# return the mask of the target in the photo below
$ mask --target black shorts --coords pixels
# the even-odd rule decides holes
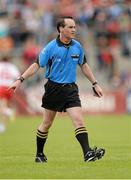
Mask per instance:
[[[42,98],[42,104],[41,106],[47,109],[49,109],[54,111],[63,112],[61,111],[66,111],[67,108],[76,107],[81,107],[81,103],[78,92],[78,87],[75,83],[67,84],[62,84],[53,82],[49,80],[45,85],[45,92]]]

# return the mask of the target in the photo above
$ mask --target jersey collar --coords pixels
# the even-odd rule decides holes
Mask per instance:
[[[72,44],[73,46],[73,41],[71,40],[69,44],[66,44],[62,42],[61,41],[59,37],[59,35],[56,40],[56,41],[58,45],[59,46],[63,46],[67,48],[71,46]]]

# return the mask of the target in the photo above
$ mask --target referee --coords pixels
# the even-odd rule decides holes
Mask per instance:
[[[42,49],[36,62],[33,63],[12,85],[9,89],[14,89],[14,93],[16,91],[24,80],[33,75],[41,68],[46,68],[45,76],[48,80],[45,86],[45,92],[42,98],[42,107],[44,108],[44,112],[43,119],[37,130],[36,138],[37,150],[36,155],[35,162],[42,163],[47,162],[47,159],[44,153],[44,148],[48,135],[49,130],[54,120],[56,113],[59,112],[66,111],[72,121],[73,125],[75,129],[75,136],[79,143],[82,149],[84,157],[84,161],[88,162],[89,161],[94,161],[100,159],[104,155],[105,151],[103,148],[97,149],[98,148],[91,149],[90,147],[88,137],[88,133],[84,124],[83,118],[80,97],[79,99],[78,87],[76,83],[76,71],[78,64],[84,74],[92,84],[96,97],[102,97],[103,93],[101,88],[97,82],[91,70],[86,61],[84,53],[83,48],[79,42],[74,39],[76,30],[75,20],[71,17],[63,17],[58,19],[57,24],[57,29],[59,34],[57,38],[51,41]]]

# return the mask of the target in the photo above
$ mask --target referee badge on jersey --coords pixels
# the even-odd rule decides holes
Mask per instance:
[[[74,61],[78,61],[79,57],[79,54],[75,54],[71,55],[71,56]]]

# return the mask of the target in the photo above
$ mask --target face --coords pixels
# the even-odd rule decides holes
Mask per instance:
[[[76,28],[75,21],[72,19],[65,19],[65,26],[63,27],[61,27],[60,32],[62,36],[68,39],[71,39],[75,37]]]

